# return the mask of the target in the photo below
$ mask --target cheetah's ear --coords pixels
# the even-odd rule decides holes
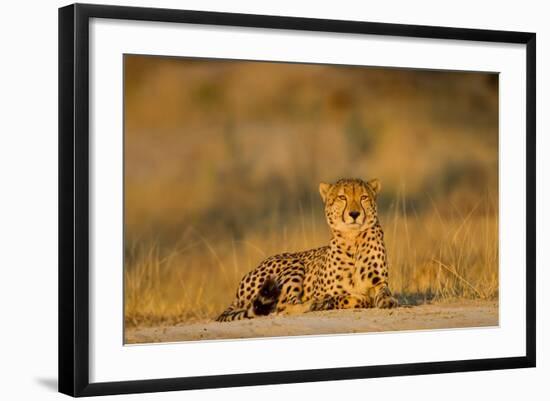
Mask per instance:
[[[381,188],[381,183],[379,179],[373,179],[368,181],[368,185],[369,185],[376,195],[380,192]]]
[[[319,191],[323,202],[326,202],[326,198],[331,187],[331,184],[324,183],[320,183],[319,187]]]

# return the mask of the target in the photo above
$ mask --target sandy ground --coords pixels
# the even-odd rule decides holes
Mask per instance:
[[[126,343],[146,343],[241,338],[325,334],[393,331],[472,327],[498,326],[498,304],[494,302],[460,302],[462,303],[424,305],[409,307],[401,307],[391,310],[372,309],[366,310],[344,310],[313,312],[295,316],[271,316],[248,320],[221,323],[210,320],[197,321],[173,326],[141,327],[128,328],[126,334]]]

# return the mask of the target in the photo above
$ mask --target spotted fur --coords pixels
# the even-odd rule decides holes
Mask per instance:
[[[382,308],[391,308],[397,306],[397,301],[392,296],[388,286],[388,274],[386,250],[384,242],[384,235],[378,219],[376,198],[381,188],[380,182],[376,179],[366,182],[359,179],[343,179],[333,184],[320,183],[319,190],[325,206],[325,216],[332,233],[332,237],[328,246],[295,253],[284,253],[267,258],[255,269],[246,274],[240,282],[233,303],[218,317],[217,321],[231,321],[276,313],[287,314],[330,309],[365,308],[377,307]]]

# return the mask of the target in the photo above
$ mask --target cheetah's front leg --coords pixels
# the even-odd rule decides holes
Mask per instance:
[[[375,307],[382,308],[388,308],[386,309],[397,307],[398,303],[397,299],[393,297],[386,282],[374,288],[374,293],[373,302]]]

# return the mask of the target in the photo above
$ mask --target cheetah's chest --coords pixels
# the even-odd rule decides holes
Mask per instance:
[[[375,283],[371,280],[380,275],[388,275],[385,271],[386,267],[386,261],[385,250],[382,238],[374,233],[351,243],[343,243],[332,244],[328,256],[324,265],[317,273],[316,287],[315,296],[347,294],[365,294]]]

